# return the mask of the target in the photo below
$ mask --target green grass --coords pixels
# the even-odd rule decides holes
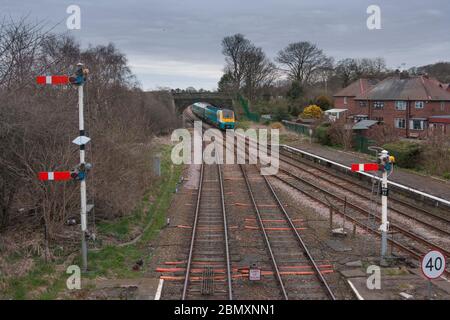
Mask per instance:
[[[112,246],[108,246],[97,252],[91,252],[88,257],[89,267],[92,271],[86,275],[90,278],[94,278],[98,276],[111,277],[116,277],[121,278],[138,276],[140,273],[132,271],[131,268],[135,261],[142,258],[142,251],[135,246],[126,246],[122,247]]]
[[[130,231],[130,223],[133,223],[133,220],[136,220],[136,216],[132,215],[134,216],[124,217],[119,220],[115,221],[109,221],[100,223],[97,225],[97,229],[100,234],[107,235],[123,240],[126,238]]]
[[[173,194],[182,172],[182,166],[176,166],[172,164],[170,156],[171,152],[171,147],[164,147],[161,151],[162,155],[161,168],[162,176],[159,183],[154,186],[144,198],[142,203],[135,211],[133,215],[110,222],[105,224],[98,229],[110,235],[114,235],[120,239],[125,238],[132,227],[141,227],[142,229],[146,228],[138,242],[134,244],[120,247],[118,246],[109,246],[89,255],[89,267],[91,271],[88,276],[92,278],[98,276],[105,276],[122,278],[139,276],[141,272],[132,271],[132,266],[137,260],[142,259],[147,262],[151,259],[151,255],[147,250],[146,244],[156,236],[165,224],[166,218],[166,213],[170,205]],[[148,200],[152,198],[156,200],[152,203]]]
[[[170,157],[171,151],[171,146],[163,146],[161,150],[162,156],[161,167],[162,177],[147,193],[142,202],[130,216],[125,217],[108,222],[100,223],[98,227],[99,236],[112,236],[120,240],[130,240],[129,234],[131,229],[139,227],[143,230],[147,226],[140,239],[135,244],[124,246],[107,246],[97,251],[91,251],[88,256],[89,273],[81,276],[92,278],[99,276],[118,278],[129,278],[142,276],[142,272],[133,272],[132,267],[137,260],[142,259],[147,263],[152,258],[147,245],[160,231],[165,224],[166,216],[177,183],[182,173],[182,166],[173,165]],[[6,291],[0,294],[12,299],[55,299],[59,292],[65,289],[65,282],[68,276],[64,271],[58,273],[55,269],[55,264],[47,263],[36,257],[34,267],[25,276],[7,279]],[[81,258],[77,257],[73,263],[81,265]],[[7,258],[13,260],[21,258],[14,256]],[[149,199],[156,199],[152,204]],[[43,290],[35,291],[42,286]]]
[[[53,265],[46,263],[42,259],[36,258],[35,265],[31,271],[24,276],[10,279],[8,282],[8,287],[5,295],[17,300],[30,298],[29,295],[32,291],[40,287],[49,286],[51,285],[51,281],[50,277],[54,274],[55,270]]]

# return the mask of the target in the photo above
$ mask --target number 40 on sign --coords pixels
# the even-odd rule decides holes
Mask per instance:
[[[422,259],[421,264],[421,268],[424,275],[429,279],[435,279],[441,276],[444,272],[446,268],[446,258],[441,252],[436,250],[432,250],[427,253]]]

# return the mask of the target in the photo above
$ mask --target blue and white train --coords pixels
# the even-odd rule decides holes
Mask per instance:
[[[208,103],[202,102],[197,102],[192,105],[192,109],[193,113],[206,122],[211,124],[223,130],[228,129],[235,129],[235,120],[234,111],[227,109],[222,109]]]

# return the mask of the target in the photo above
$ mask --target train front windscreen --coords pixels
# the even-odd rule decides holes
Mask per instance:
[[[234,118],[234,114],[233,111],[229,110],[223,110],[222,113],[223,118],[226,119],[232,119]]]

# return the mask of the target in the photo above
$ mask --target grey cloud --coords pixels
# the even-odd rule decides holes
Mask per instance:
[[[223,63],[219,42],[224,36],[239,32],[244,34],[256,44],[262,47],[273,58],[279,50],[291,42],[305,40],[314,42],[337,59],[347,57],[384,56],[389,66],[395,67],[404,61],[408,66],[425,64],[449,59],[450,45],[448,31],[450,27],[450,2],[446,0],[411,1],[373,0],[317,0],[311,1],[289,0],[263,0],[255,1],[235,0],[219,1],[195,0],[177,1],[173,0],[143,1],[132,0],[90,1],[85,0],[71,1],[42,0],[38,2],[29,0],[23,1],[1,0],[2,14],[16,16],[29,14],[34,19],[45,19],[52,23],[63,22],[58,28],[65,32],[66,7],[71,4],[79,4],[82,10],[82,30],[70,32],[78,38],[83,45],[113,42],[129,57],[134,69],[146,89],[160,86],[190,86],[212,88],[216,86]],[[374,3],[381,7],[383,29],[371,31],[366,28],[366,7]],[[165,66],[168,72],[164,74]]]

